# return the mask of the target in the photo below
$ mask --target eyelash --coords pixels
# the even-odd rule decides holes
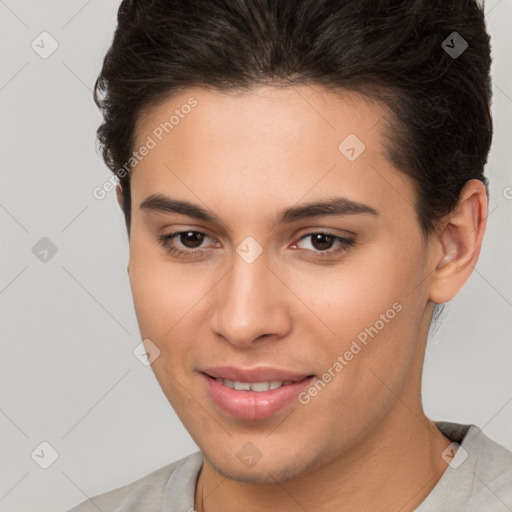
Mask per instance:
[[[184,250],[169,244],[172,240],[182,234],[191,233],[203,235],[206,237],[210,238],[207,234],[201,231],[193,230],[188,230],[184,231],[178,231],[163,235],[157,235],[157,240],[172,257],[190,257],[199,256],[203,249],[194,249]],[[319,256],[320,259],[332,257],[345,252],[351,248],[354,244],[355,240],[338,236],[328,232],[318,231],[314,232],[310,232],[302,236],[297,242],[317,234],[325,235],[333,238],[335,242],[339,242],[340,246],[336,249],[327,249],[323,251],[306,249],[299,249],[300,252],[312,252]]]

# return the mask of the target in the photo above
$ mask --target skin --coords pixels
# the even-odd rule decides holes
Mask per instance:
[[[412,181],[387,161],[383,143],[385,107],[351,93],[332,93],[313,86],[287,87],[264,86],[242,94],[191,88],[146,111],[137,124],[135,146],[140,147],[155,128],[193,95],[199,104],[131,171],[132,218],[128,272],[141,336],[157,345],[161,355],[151,364],[159,385],[205,457],[197,484],[195,508],[200,511],[292,511],[413,510],[424,500],[448,466],[440,454],[451,443],[422,412],[421,375],[428,330],[434,304],[450,301],[467,281],[477,261],[486,224],[487,198],[484,186],[477,179],[467,182],[455,211],[444,219],[437,234],[425,239],[414,209],[415,195]],[[204,367],[229,364],[243,367],[270,366],[322,376],[364,329],[374,325],[397,301],[403,308],[306,406],[296,401],[267,419],[255,421],[232,418],[218,409],[205,390],[198,372]],[[314,217],[284,225],[273,223],[276,214],[287,207],[340,195],[371,206],[380,213]],[[145,211],[138,207],[149,195],[158,193],[189,201],[214,213],[223,224],[210,223],[180,214]],[[158,235],[199,229],[209,235],[193,244],[179,236],[168,244],[190,251],[201,249],[199,256],[174,257],[157,240]],[[303,236],[312,232],[355,238],[355,244],[337,254],[338,242],[326,247],[332,255],[321,260],[322,246]],[[367,147],[354,162],[349,161],[337,148],[348,134],[355,134]],[[264,251],[253,263],[246,263],[235,250],[248,235],[254,238]],[[246,443],[252,443],[262,457],[250,468],[236,456]]]

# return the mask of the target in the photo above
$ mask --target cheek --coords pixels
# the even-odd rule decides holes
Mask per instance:
[[[308,272],[302,272],[298,269],[286,273],[285,281],[290,283],[290,287],[300,300],[297,304],[303,308],[302,318],[311,318],[326,334],[344,339],[356,336],[360,331],[375,324],[384,315],[389,311],[384,321],[395,316],[397,305],[393,310],[393,305],[398,302],[403,305],[416,299],[411,293],[421,273],[418,263],[420,255],[402,252],[392,247],[380,245],[354,255],[335,267],[327,267]]]
[[[142,339],[150,339],[160,350],[159,356],[154,361],[151,366],[156,378],[173,407],[183,407],[182,401],[188,400],[180,392],[184,369],[190,367],[193,356],[194,344],[189,342],[197,336],[190,320],[200,306],[200,293],[186,278],[176,265],[170,265],[164,261],[158,261],[134,250],[131,254],[129,276],[135,310],[140,332]]]
[[[130,265],[130,282],[134,305],[141,334],[145,338],[161,338],[166,329],[170,329],[174,323],[173,319],[177,313],[174,308],[178,301],[172,299],[172,288],[155,268],[145,263],[139,262],[136,258],[131,260]]]
[[[132,237],[130,249],[129,279],[135,308],[142,336],[161,338],[183,317],[190,308],[197,292],[196,286],[187,279],[179,265],[169,264],[159,252],[159,249],[148,248],[147,244],[137,241],[136,237]]]
[[[215,282],[206,277],[201,270],[193,265],[182,265],[166,261],[165,256],[155,254],[149,251],[145,251],[134,246],[130,256],[130,282],[135,310],[142,339],[148,338],[160,348],[160,356],[152,366],[158,378],[168,380],[165,370],[176,375],[183,373],[183,369],[191,367],[197,345],[194,341],[205,335],[199,331],[205,325],[208,292]]]
[[[399,389],[413,366],[416,357],[418,334],[425,298],[424,289],[416,286],[422,271],[420,249],[411,246],[408,252],[400,250],[398,244],[393,247],[377,247],[355,263],[330,270],[314,279],[294,280],[300,283],[299,297],[303,297],[306,305],[303,318],[312,318],[311,322],[303,328],[311,330],[310,334],[315,334],[315,352],[324,371],[330,370],[337,376],[333,388],[338,390],[337,395],[340,400],[357,401],[375,394],[374,399],[384,390],[377,374],[394,389]]]

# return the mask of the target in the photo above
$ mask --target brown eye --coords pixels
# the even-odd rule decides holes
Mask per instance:
[[[211,238],[205,233],[200,231],[190,230],[188,231],[180,231],[162,235],[157,235],[156,240],[172,255],[178,257],[187,257],[198,256],[202,254],[204,248],[202,245],[206,237],[207,238]]]
[[[308,235],[311,236],[312,246],[321,251],[330,249],[334,241],[334,237],[330,235],[322,233],[316,233],[318,234]]]
[[[313,232],[302,236],[298,242],[294,246],[302,245],[302,241],[309,239],[309,244],[310,248],[299,247],[300,252],[307,254],[309,258],[311,254],[317,258],[334,258],[352,247],[355,243],[355,239],[349,239],[328,233],[320,232]]]
[[[201,245],[204,240],[205,234],[201,232],[193,231],[188,231],[180,233],[178,237],[180,242],[186,247],[190,249],[196,249]]]

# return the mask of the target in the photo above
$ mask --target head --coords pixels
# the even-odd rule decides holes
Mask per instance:
[[[152,366],[164,393],[205,456],[220,473],[246,482],[293,478],[348,452],[387,420],[405,421],[401,399],[421,412],[421,374],[426,340],[435,307],[451,300],[466,282],[477,260],[485,226],[488,192],[483,172],[492,139],[489,41],[482,10],[474,0],[399,1],[284,0],[124,1],[119,9],[118,26],[95,87],[95,98],[105,117],[98,134],[107,166],[119,177],[118,199],[124,213],[130,244],[129,276],[141,335],[160,351]],[[235,417],[212,400],[204,381],[208,368],[226,365],[247,368],[269,366],[313,377],[298,399],[264,418]],[[455,31],[470,45],[455,59],[443,43]],[[239,454],[243,446],[260,454],[256,466],[245,465]]]

